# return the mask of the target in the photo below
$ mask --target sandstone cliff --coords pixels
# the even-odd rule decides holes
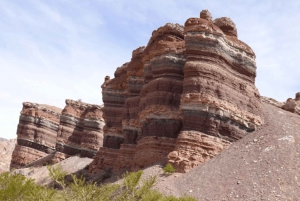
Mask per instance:
[[[67,99],[65,108],[62,110],[56,107],[34,103],[24,102],[19,121],[17,132],[17,143],[13,152],[11,164],[11,168],[17,168],[24,167],[28,165],[41,165],[52,161],[57,162],[73,155],[79,154],[80,156],[92,158],[102,145],[103,137],[103,130],[104,122],[102,115],[101,106],[88,104],[79,101],[75,101]]]
[[[96,153],[102,145],[103,139],[103,131],[104,121],[102,115],[101,106],[84,103],[80,101],[76,101],[68,99],[66,101],[66,105],[61,114],[60,122],[57,134],[56,149],[59,152],[55,154],[60,160],[72,155],[80,154],[80,155],[92,158]]]
[[[200,18],[191,18],[187,20],[184,26],[169,23],[154,31],[146,47],[141,47],[133,51],[131,61],[118,68],[113,79],[106,77],[102,89],[104,106],[103,110],[105,122],[103,146],[90,166],[90,173],[96,173],[102,170],[113,169],[114,171],[139,169],[160,161],[172,163],[179,172],[184,172],[208,160],[227,148],[230,144],[252,132],[264,123],[261,117],[261,102],[259,93],[255,85],[256,70],[255,55],[251,48],[237,38],[237,29],[230,18],[218,18],[213,21],[210,13],[205,10],[200,13]]]
[[[12,155],[11,168],[17,168],[22,167],[40,158],[44,157],[54,151],[55,151],[56,139],[60,116],[61,109],[51,106],[32,103],[24,102],[19,121],[17,132],[17,143]]]

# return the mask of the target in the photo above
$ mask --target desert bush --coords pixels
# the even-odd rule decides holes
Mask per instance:
[[[179,198],[172,196],[165,196],[156,190],[152,189],[156,180],[156,176],[141,180],[143,171],[125,173],[123,176],[123,181],[121,185],[113,184],[104,184],[99,186],[94,182],[87,182],[84,177],[77,177],[71,173],[71,181],[67,182],[66,177],[67,173],[62,170],[60,166],[56,165],[57,166],[48,166],[49,175],[59,185],[61,190],[52,188],[48,188],[35,184],[33,179],[28,179],[24,176],[19,174],[5,173],[0,174],[0,200],[11,201],[58,201],[62,200],[69,201],[195,201],[195,199],[186,196]]]
[[[55,195],[55,190],[51,188],[46,188],[38,185],[34,183],[34,180],[30,179],[28,179],[24,176],[20,174],[13,174],[9,172],[5,172],[5,173],[0,174],[0,200],[11,201],[30,201],[38,200],[41,201],[52,200],[56,200]]]
[[[167,174],[171,174],[175,172],[176,171],[174,167],[172,166],[174,165],[172,165],[168,163],[168,165],[167,163],[163,169],[164,173]]]

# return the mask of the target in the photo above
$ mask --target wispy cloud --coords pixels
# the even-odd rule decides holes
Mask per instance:
[[[114,70],[125,62],[130,60],[132,50],[140,46],[146,45],[151,35],[152,31],[168,22],[184,24],[185,20],[190,17],[198,17],[201,9],[209,9],[214,18],[225,16],[230,17],[237,24],[239,38],[249,44],[254,50],[257,56],[257,77],[256,84],[262,94],[282,101],[300,91],[298,59],[300,55],[298,48],[300,44],[300,28],[298,24],[300,20],[300,2],[296,0],[281,1],[235,0],[216,1],[212,0],[194,1],[190,0],[184,1],[159,1],[155,0],[141,1],[99,0],[85,1],[73,0],[55,1],[14,0],[10,1],[0,1],[0,99],[1,111],[0,116],[1,128],[0,137],[14,138],[22,101],[28,101],[42,103],[64,107],[65,98],[77,99],[96,104],[102,104],[101,91],[100,87],[106,74],[113,77]]]

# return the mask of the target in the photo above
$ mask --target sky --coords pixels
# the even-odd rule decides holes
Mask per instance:
[[[16,138],[17,126],[22,105],[25,101],[44,104],[54,105],[61,108],[65,107],[65,99],[72,99],[95,104],[102,104],[101,87],[106,74],[113,78],[115,69],[131,59],[132,51],[141,46],[145,46],[150,38],[152,31],[169,22],[183,24],[189,17],[199,17],[200,10],[207,9],[212,13],[214,19],[220,17],[229,17],[235,22],[238,32],[238,38],[248,44],[256,54],[257,70],[256,85],[261,95],[274,98],[279,101],[284,101],[290,97],[294,97],[296,92],[300,92],[300,67],[299,63],[300,53],[299,49],[300,45],[300,1],[296,0],[279,1],[275,0],[224,0],[220,1],[214,0],[172,0],[144,0],[138,1],[130,0],[13,0],[0,0],[0,137],[9,139]]]

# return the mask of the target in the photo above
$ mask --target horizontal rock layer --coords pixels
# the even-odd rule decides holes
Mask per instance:
[[[259,93],[255,85],[256,70],[255,55],[251,48],[237,38],[237,30],[233,21],[225,17],[212,20],[212,15],[205,9],[200,13],[200,18],[191,18],[186,21],[184,26],[169,23],[154,31],[146,47],[141,47],[133,51],[131,61],[118,68],[113,79],[106,77],[102,89],[104,106],[103,110],[106,123],[104,134],[103,150],[99,151],[90,169],[92,173],[110,168],[114,171],[125,170],[136,170],[160,161],[169,161],[181,172],[185,172],[194,167],[203,163],[216,155],[233,143],[253,131],[264,122],[261,117],[261,102]],[[115,156],[115,161],[111,158]]]
[[[78,101],[68,100],[67,98],[64,110],[51,106],[32,103],[27,102],[23,103],[23,108],[20,117],[17,132],[18,137],[17,140],[18,147],[14,150],[11,164],[11,168],[22,167],[31,163],[38,159],[56,151],[51,160],[57,162],[66,158],[72,155],[79,154],[83,157],[88,157],[93,158],[103,143],[103,128],[105,124],[102,115],[101,106],[88,104]]]
[[[18,168],[26,165],[54,151],[55,150],[56,142],[57,131],[59,126],[60,114],[60,109],[55,107],[46,105],[24,102],[22,110],[20,115],[18,127],[17,132],[18,137],[17,140],[17,144],[13,152],[12,157],[10,168]]]
[[[84,103],[80,101],[75,101],[67,99],[66,101],[66,105],[61,115],[59,128],[58,128],[56,148],[60,152],[69,155],[81,154],[82,156],[93,157],[102,145],[103,141],[103,128],[105,124],[102,115],[101,106]]]

